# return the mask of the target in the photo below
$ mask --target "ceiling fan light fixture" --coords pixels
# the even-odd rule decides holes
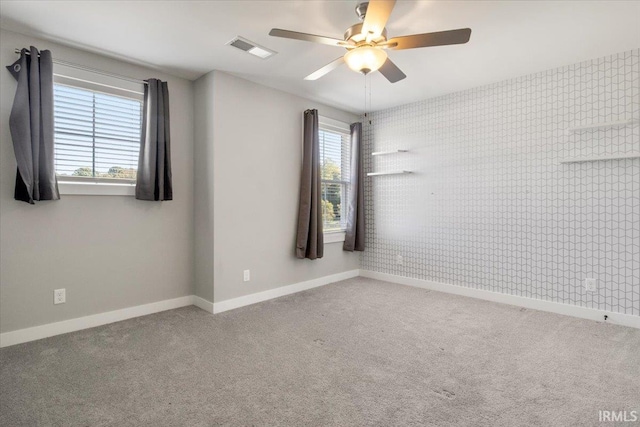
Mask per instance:
[[[351,70],[365,74],[376,71],[384,64],[387,59],[387,53],[382,49],[370,46],[362,46],[357,48],[353,49],[346,53],[344,57],[345,61]]]

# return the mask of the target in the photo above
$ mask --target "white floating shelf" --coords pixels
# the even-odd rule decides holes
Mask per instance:
[[[628,120],[617,121],[613,122],[599,123],[588,125],[573,127],[567,129],[567,133],[572,133],[581,131],[586,130],[593,130],[611,128],[619,128],[624,127],[633,123],[633,119],[626,119]]]
[[[385,155],[399,153],[404,152],[408,152],[408,150],[406,149],[399,149],[395,150],[388,151],[372,152],[371,155],[374,156]]]
[[[632,153],[618,155],[606,156],[587,158],[575,158],[565,159],[560,161],[561,164],[575,163],[592,162],[597,161],[616,160],[629,159],[640,158],[640,152],[636,152]]]
[[[390,175],[405,174],[409,174],[413,173],[412,171],[404,170],[399,170],[395,171],[379,172],[367,173],[367,176],[375,176]]]

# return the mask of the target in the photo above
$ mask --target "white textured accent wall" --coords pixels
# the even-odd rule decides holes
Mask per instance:
[[[362,259],[363,269],[640,316],[640,159],[615,160],[568,164],[558,163],[565,158],[615,155],[640,151],[640,49],[373,113],[364,125],[365,172],[408,169],[415,174],[366,177],[368,247]],[[569,127],[633,119],[632,126],[567,133]],[[588,293],[584,287],[584,278],[597,278],[598,292]],[[370,152],[407,148],[410,152],[371,157]],[[397,255],[402,256],[402,266],[397,261]]]

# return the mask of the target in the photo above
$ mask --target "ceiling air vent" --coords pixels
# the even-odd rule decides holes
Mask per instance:
[[[236,48],[253,55],[262,59],[266,59],[270,57],[276,53],[276,52],[258,45],[257,44],[239,36],[238,36],[226,44]]]

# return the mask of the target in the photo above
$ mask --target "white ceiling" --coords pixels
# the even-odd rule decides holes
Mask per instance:
[[[341,38],[345,29],[358,21],[354,9],[357,1],[89,1],[4,1],[0,2],[0,26],[6,29],[137,62],[151,64],[174,75],[194,79],[214,69],[228,72],[256,82],[356,112],[364,110],[364,78],[344,66],[317,81],[304,81],[303,77],[345,53],[341,48],[271,37],[267,33],[274,27]],[[381,109],[640,47],[640,1],[405,1],[399,0],[387,26],[389,37],[469,27],[473,30],[469,44],[389,52],[390,57],[409,76],[401,82],[390,84],[378,73],[371,74],[371,110]],[[262,60],[225,45],[237,34],[278,52],[273,58]]]

